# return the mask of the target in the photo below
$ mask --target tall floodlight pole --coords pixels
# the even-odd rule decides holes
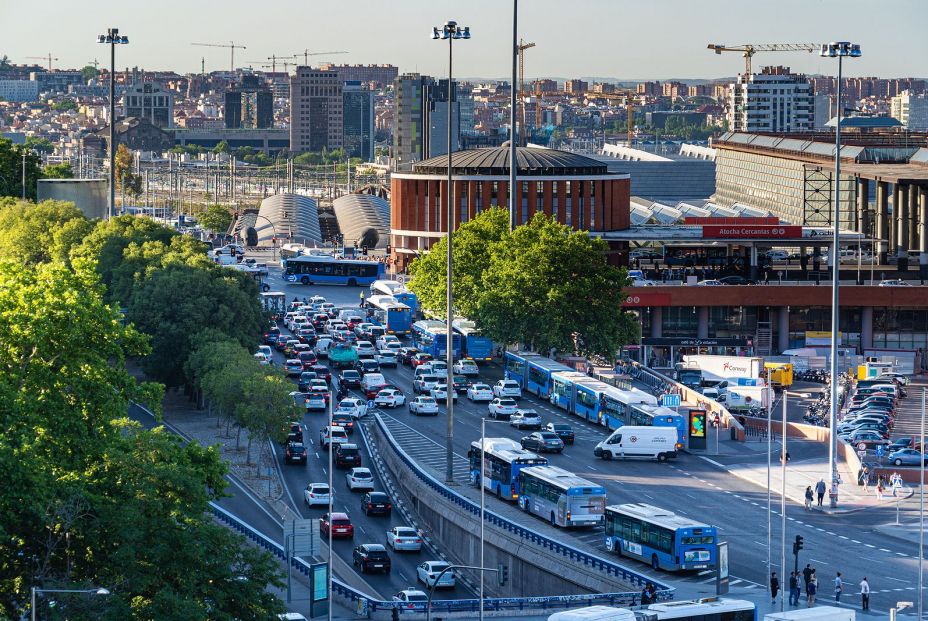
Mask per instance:
[[[925,449],[925,433],[926,403],[928,403],[928,392],[923,387],[922,394],[922,402],[920,432],[920,443],[919,450],[921,454],[920,465],[920,494],[919,517],[919,552],[917,594],[918,592],[918,618],[923,619],[924,585],[924,581],[923,577],[924,569],[924,521],[925,499],[925,461],[924,457]]]
[[[101,44],[108,44],[111,48],[111,60],[109,80],[109,170],[109,199],[106,219],[112,218],[115,214],[115,153],[116,149],[115,140],[115,48],[116,44],[129,44],[128,36],[120,35],[118,28],[109,28],[106,34],[98,35],[97,42]]]
[[[470,27],[458,25],[455,21],[448,21],[441,28],[433,27],[432,40],[446,39],[448,43],[447,140],[448,178],[445,200],[446,204],[447,247],[446,258],[447,265],[446,296],[446,360],[447,364],[446,391],[447,399],[446,482],[453,483],[453,447],[454,423],[453,418],[454,400],[449,396],[453,389],[453,332],[452,328],[453,316],[452,284],[453,270],[452,242],[454,223],[453,178],[452,157],[452,107],[454,90],[453,85],[453,40],[458,39],[470,39]]]
[[[515,227],[517,173],[517,145],[518,141],[517,124],[517,93],[516,89],[517,79],[517,70],[519,50],[518,33],[518,0],[513,0],[513,22],[511,90],[510,105],[510,134],[509,155],[510,163],[509,186],[509,226],[511,232]]]
[[[829,443],[829,480],[833,486],[837,480],[837,466],[836,462],[837,442],[836,430],[838,407],[838,358],[840,313],[839,306],[839,259],[840,174],[842,98],[842,65],[844,56],[856,58],[861,56],[860,45],[847,42],[832,42],[821,46],[820,56],[825,57],[838,57],[836,134],[835,145],[835,169],[833,221],[832,260],[832,307],[830,384]]]

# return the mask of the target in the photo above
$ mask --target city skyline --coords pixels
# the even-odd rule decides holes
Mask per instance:
[[[102,67],[108,65],[107,51],[96,43],[96,35],[116,26],[131,39],[117,54],[117,66],[196,73],[204,57],[207,71],[229,69],[229,49],[191,46],[191,42],[224,43],[231,41],[248,48],[235,51],[236,67],[259,66],[255,61],[274,55],[296,54],[305,48],[321,52],[347,50],[347,54],[314,57],[312,66],[325,61],[350,64],[391,63],[405,71],[441,76],[447,71],[447,57],[429,37],[430,28],[452,18],[471,27],[474,39],[461,45],[455,55],[455,74],[463,77],[502,78],[510,74],[511,4],[477,0],[464,7],[455,3],[412,0],[390,5],[374,0],[326,6],[324,13],[315,5],[289,3],[268,14],[266,27],[256,29],[255,19],[236,19],[235,15],[249,15],[254,9],[240,0],[226,2],[221,13],[211,6],[185,4],[172,0],[155,5],[130,6],[110,1],[96,3],[94,13],[57,0],[33,6],[18,5],[0,27],[1,50],[14,63],[45,62],[28,58],[52,54],[55,68],[80,68],[97,59]],[[846,76],[928,77],[928,40],[919,35],[919,20],[861,20],[860,13],[872,6],[862,0],[820,0],[815,3],[792,0],[777,3],[775,14],[741,14],[737,28],[724,25],[736,2],[713,0],[698,3],[670,0],[644,5],[614,0],[584,0],[581,14],[552,24],[550,17],[565,8],[552,0],[522,1],[520,8],[520,35],[538,45],[526,53],[526,78],[595,76],[625,80],[666,79],[721,79],[743,71],[743,61],[736,52],[717,56],[705,48],[708,43],[818,43],[839,38],[860,43],[865,55],[846,69]],[[782,65],[807,74],[833,74],[833,63],[814,54],[791,52],[757,54],[753,66]],[[917,0],[902,0],[896,4],[895,15],[915,15],[926,8]],[[359,14],[374,20],[373,34],[355,23]]]

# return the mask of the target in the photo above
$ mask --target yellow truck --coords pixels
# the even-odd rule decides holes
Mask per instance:
[[[778,388],[789,388],[793,382],[793,366],[791,363],[769,362],[764,364],[765,372],[768,376],[771,386]]]

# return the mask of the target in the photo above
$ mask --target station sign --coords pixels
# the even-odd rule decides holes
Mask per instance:
[[[768,225],[746,224],[733,224],[729,225],[702,225],[703,238],[729,238],[733,239],[748,238],[781,239],[798,239],[803,237],[803,227],[794,225]]]
[[[628,296],[622,306],[629,307],[662,307],[671,305],[671,294],[663,293],[635,293]]]

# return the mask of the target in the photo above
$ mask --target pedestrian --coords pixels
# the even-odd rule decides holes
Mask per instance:
[[[823,504],[823,501],[826,490],[826,485],[824,482],[823,477],[816,485],[815,489],[817,496],[817,506],[821,508]]]
[[[804,584],[807,591],[809,582],[810,582],[813,571],[810,564],[807,564],[806,568],[802,569],[802,573]]]
[[[772,603],[775,604],[778,592],[780,587],[778,578],[776,572],[772,572],[770,579],[770,590],[772,599]]]
[[[805,506],[806,510],[812,510],[813,495],[812,486],[807,486],[805,493]]]
[[[861,596],[862,610],[869,610],[870,585],[869,584],[866,576],[860,581],[860,592]]]
[[[841,576],[841,572],[837,572],[834,582],[835,602],[840,604],[840,598],[843,590]]]
[[[640,597],[641,603],[642,607],[643,606],[650,604],[648,586],[646,585],[642,590]]]
[[[901,475],[895,472],[891,476],[891,484],[893,492],[892,494],[895,498],[897,495],[897,491],[901,489],[902,482]]]
[[[876,487],[876,495],[879,501],[883,499],[884,485],[883,474],[880,474],[878,477]]]
[[[809,582],[807,585],[807,603],[808,607],[814,606],[816,598],[818,585],[817,577],[813,568],[811,577]]]
[[[798,606],[800,597],[799,578],[799,573],[795,571],[790,572],[789,585],[789,591],[790,589],[789,602],[789,606]]]
[[[870,471],[868,466],[864,466],[862,476],[862,483],[864,488],[864,492],[867,493],[869,492],[869,487]]]
[[[359,294],[360,298],[360,302],[359,307],[362,308],[364,307],[364,300],[365,300],[363,291],[362,290]]]

